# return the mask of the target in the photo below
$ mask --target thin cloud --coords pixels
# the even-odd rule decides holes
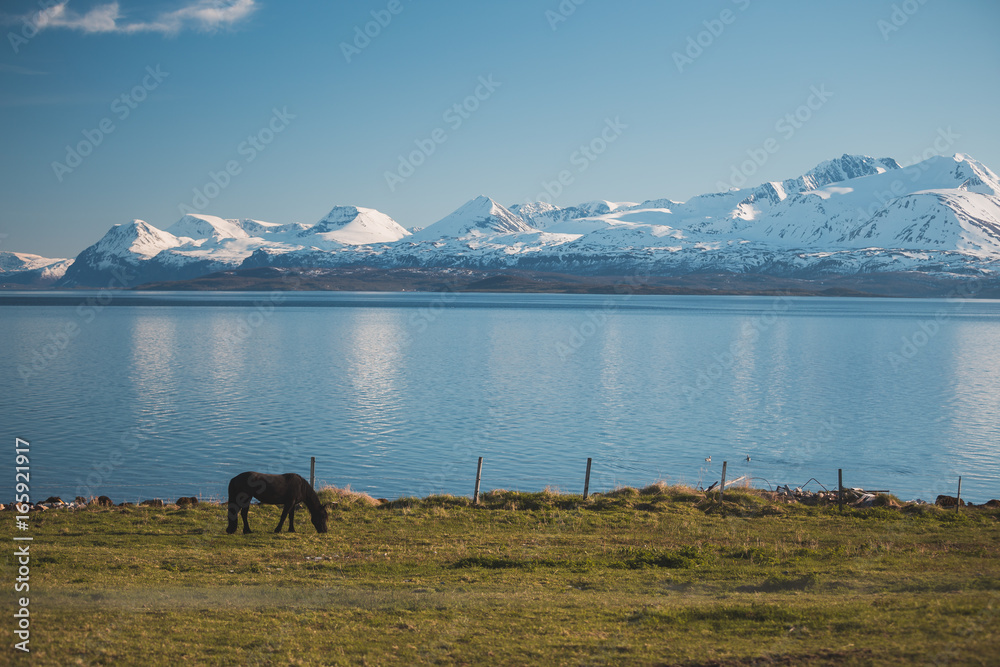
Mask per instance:
[[[68,0],[23,18],[34,24],[38,31],[60,28],[79,31],[88,34],[112,33],[129,34],[147,32],[166,34],[176,34],[185,30],[210,32],[229,27],[251,15],[257,8],[255,0],[199,0],[175,10],[161,13],[149,21],[131,21],[124,19],[118,1],[96,6],[82,14],[69,8]]]

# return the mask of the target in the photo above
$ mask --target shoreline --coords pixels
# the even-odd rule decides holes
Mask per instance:
[[[842,508],[864,509],[882,507],[901,509],[909,507],[936,506],[948,509],[962,508],[977,509],[1000,509],[1000,499],[993,498],[978,504],[961,497],[939,494],[933,502],[921,499],[903,500],[888,492],[845,487],[842,491]],[[563,493],[547,488],[539,491],[515,491],[500,489],[484,491],[482,496],[510,494],[527,497],[539,495],[577,504],[581,509],[599,499],[679,490],[703,501],[713,501],[719,498],[719,490],[715,484],[707,489],[698,489],[685,485],[656,482],[644,487],[623,486],[609,491],[589,493],[585,498],[583,494]],[[69,503],[58,496],[50,496],[45,500],[30,503],[30,511],[46,511],[56,509],[84,509],[97,507],[118,508],[128,507],[181,508],[202,505],[226,506],[228,501],[217,497],[181,496],[175,501],[170,501],[168,496],[115,503],[109,496],[78,497]],[[811,491],[782,485],[771,491],[749,486],[728,485],[722,498],[732,494],[748,494],[776,503],[827,507],[841,505],[836,490]],[[450,494],[434,494],[423,497],[404,496],[394,499],[376,498],[366,493],[328,485],[316,489],[317,493],[338,498],[350,498],[352,502],[361,502],[375,506],[390,506],[434,502],[439,499],[473,504],[474,497]],[[0,503],[0,511],[14,511],[16,503]]]
[[[617,274],[590,275],[505,269],[476,269],[453,267],[407,268],[383,268],[356,266],[329,268],[272,267],[226,270],[182,280],[146,282],[130,288],[34,288],[0,281],[0,305],[9,300],[3,292],[22,292],[33,295],[61,294],[92,290],[115,295],[153,292],[331,292],[549,294],[717,296],[783,296],[879,298],[1000,298],[1000,279],[983,276],[967,276],[909,271],[862,274],[837,274],[800,277],[785,277],[753,273],[694,273],[679,275],[655,275],[636,272]]]

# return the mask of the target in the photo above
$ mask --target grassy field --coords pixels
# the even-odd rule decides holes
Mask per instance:
[[[329,533],[318,536],[302,509],[297,534],[273,534],[280,508],[251,507],[252,535],[225,535],[225,507],[203,503],[193,508],[92,508],[33,513],[31,520],[31,663],[40,665],[111,664],[164,665],[462,664],[683,665],[970,665],[1000,664],[1000,509],[964,508],[958,513],[931,506],[848,509],[784,504],[756,491],[727,492],[725,507],[691,489],[655,485],[642,490],[626,489],[588,499],[550,493],[490,492],[475,508],[467,498],[404,499],[379,505],[367,497],[327,489],[320,495],[332,503]],[[0,531],[12,545],[14,517],[8,511]],[[15,565],[9,547],[3,570],[13,588]],[[11,665],[21,657],[6,647]]]

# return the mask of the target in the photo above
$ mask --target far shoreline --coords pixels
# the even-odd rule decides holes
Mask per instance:
[[[34,288],[21,285],[0,283],[0,305],[77,305],[78,301],[72,294],[98,292],[112,305],[142,305],[150,300],[121,298],[125,295],[168,293],[376,292],[383,293],[556,294],[643,296],[721,296],[942,299],[1000,299],[1000,278],[909,272],[836,275],[803,278],[770,276],[765,274],[693,273],[676,276],[661,276],[632,273],[617,275],[584,275],[534,272],[506,269],[489,270],[446,267],[389,269],[361,266],[328,268],[268,267],[220,271],[184,280],[148,282],[129,288],[92,286]]]

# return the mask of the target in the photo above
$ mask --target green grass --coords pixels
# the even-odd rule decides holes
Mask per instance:
[[[273,534],[281,508],[252,507],[250,535],[225,535],[225,508],[203,504],[190,509],[136,507],[42,512],[31,516],[31,663],[43,665],[136,664],[148,665],[477,664],[885,665],[1000,664],[1000,511],[966,507],[959,513],[930,506],[876,507],[864,510],[781,504],[761,492],[727,490],[725,504],[692,489],[659,484],[590,497],[499,491],[484,494],[479,507],[462,497],[405,498],[380,505],[361,494],[327,489],[320,495],[332,505],[328,534],[318,535],[301,511],[296,534]],[[15,564],[10,547],[1,564],[12,587]],[[0,532],[12,545],[13,516],[7,513]]]

